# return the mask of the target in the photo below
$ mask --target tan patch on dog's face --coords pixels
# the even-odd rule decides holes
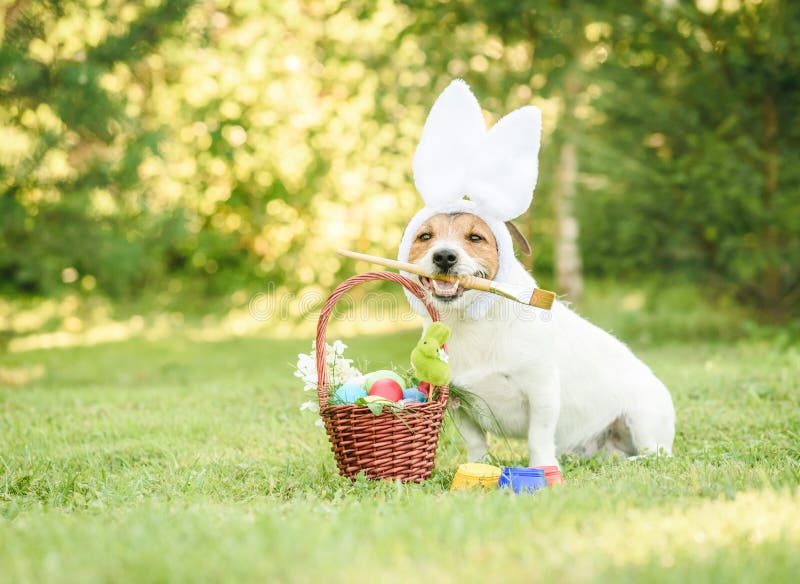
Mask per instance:
[[[457,214],[437,214],[426,221],[419,229],[415,235],[409,254],[409,262],[418,262],[428,251],[432,247],[438,243],[445,242],[456,244],[468,255],[486,269],[487,278],[492,279],[496,275],[499,265],[496,239],[485,221],[475,215],[468,213]]]

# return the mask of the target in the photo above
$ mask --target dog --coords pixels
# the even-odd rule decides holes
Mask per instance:
[[[502,299],[494,302],[480,319],[464,317],[480,292],[462,289],[458,284],[419,277],[427,299],[440,313],[442,321],[452,330],[448,345],[453,384],[475,396],[474,407],[454,409],[455,424],[465,440],[469,461],[484,461],[488,454],[487,431],[527,439],[530,466],[558,465],[558,456],[571,454],[589,457],[602,453],[632,457],[660,453],[671,456],[674,436],[675,413],[670,393],[662,382],[621,341],[579,316],[563,303],[556,300],[550,313]],[[440,213],[430,217],[415,231],[407,259],[431,275],[444,274],[475,275],[493,280],[499,269],[498,246],[494,232],[480,216],[465,212]],[[535,280],[515,257],[505,280],[533,288]],[[528,244],[512,224],[505,224],[515,242],[523,247]]]

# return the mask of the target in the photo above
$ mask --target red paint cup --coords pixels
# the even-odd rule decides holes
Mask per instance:
[[[558,466],[553,465],[551,466],[545,466],[533,467],[543,470],[545,478],[549,487],[558,484],[563,484],[564,482],[563,477]]]

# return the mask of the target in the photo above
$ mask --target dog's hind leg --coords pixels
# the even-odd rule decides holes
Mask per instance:
[[[629,457],[636,453],[630,434],[628,427],[622,417],[616,419],[605,429],[597,435],[570,450],[571,454],[587,458],[598,456],[602,458],[620,456],[625,457]]]
[[[451,410],[456,427],[464,439],[466,443],[468,458],[469,462],[481,462],[488,454],[488,449],[487,434],[472,417],[465,413],[461,407],[457,407]]]
[[[665,428],[652,423],[646,416],[635,416],[623,415],[616,419],[602,432],[572,450],[572,454],[589,458],[596,456],[607,457],[622,456],[633,459],[658,453],[671,454],[671,437],[663,436],[659,440],[656,430]]]
[[[622,417],[630,437],[631,448],[630,456],[645,456],[659,454],[671,455],[674,437],[674,414],[672,410],[666,411],[660,410],[643,409],[626,412]]]

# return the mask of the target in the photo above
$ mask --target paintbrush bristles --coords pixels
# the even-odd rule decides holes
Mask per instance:
[[[529,305],[547,310],[551,309],[556,297],[554,292],[542,289],[535,288],[530,298]]]

